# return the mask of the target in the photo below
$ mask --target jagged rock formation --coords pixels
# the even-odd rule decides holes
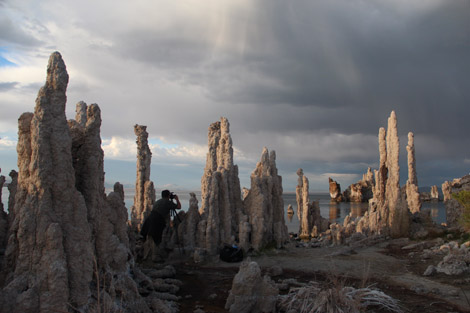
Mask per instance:
[[[257,250],[271,243],[275,243],[277,248],[281,248],[288,239],[288,233],[284,218],[284,203],[282,195],[283,191],[282,186],[282,178],[278,174],[275,160],[276,156],[274,151],[269,152],[267,148],[264,148],[262,154],[260,162],[258,162],[256,168],[251,175],[251,188],[243,203],[246,213],[249,218],[249,222],[252,226],[251,239],[252,247]]]
[[[304,175],[302,169],[298,169],[297,174],[299,176],[298,180],[298,184],[296,188],[297,210],[299,216],[300,214],[299,221],[300,222],[299,229],[299,237],[303,239],[307,239],[320,233],[327,230],[329,226],[328,220],[321,217],[319,204],[316,200],[310,203],[309,196],[309,183],[308,178]]]
[[[329,178],[329,191],[331,200],[338,202],[339,202],[343,201],[343,197],[342,197],[340,184],[335,181],[331,178]]]
[[[202,204],[200,210],[202,216],[202,220],[198,225],[201,247],[207,249],[209,254],[215,254],[218,248],[225,243],[230,243],[235,242],[238,238],[240,223],[244,214],[239,178],[238,177],[238,166],[233,164],[233,155],[232,140],[229,131],[229,121],[225,118],[221,118],[221,120],[210,125],[208,137],[208,144],[209,150],[207,154],[206,166],[201,181],[201,192]]]
[[[14,208],[14,215],[8,235],[8,244],[5,255],[4,284],[0,297],[0,312],[67,312],[72,309],[80,311],[102,311],[105,306],[112,311],[150,312],[152,301],[158,298],[157,294],[143,299],[140,295],[136,284],[130,275],[130,271],[136,271],[129,248],[127,229],[127,210],[124,205],[122,184],[115,184],[115,190],[107,198],[104,192],[103,154],[99,130],[101,122],[99,106],[79,103],[76,121],[66,121],[65,115],[66,91],[68,75],[61,55],[57,52],[51,55],[47,70],[48,74],[45,86],[40,89],[36,102],[35,113],[24,113],[19,119],[18,146],[18,182]]]
[[[356,183],[350,185],[343,193],[343,197],[344,201],[351,202],[366,202],[373,197],[373,190],[375,182],[373,173],[370,166],[365,174],[364,174],[362,179]]]
[[[71,140],[65,116],[66,88],[68,81],[68,75],[60,54],[54,53],[49,60],[46,85],[39,92],[34,115],[30,113],[23,114],[19,119],[18,148],[18,188],[14,210],[15,214],[6,254],[6,268],[12,270],[7,277],[1,300],[2,307],[5,312],[23,312],[68,311],[68,305],[83,309],[88,303],[93,270],[93,248],[91,242],[91,233],[87,218],[87,210],[83,196],[75,188],[75,176],[72,164]]]
[[[18,181],[18,174],[15,170],[11,170],[9,174],[11,181],[8,186],[9,195],[8,202],[8,208],[9,214],[8,212],[9,218],[9,225],[11,222],[14,218],[14,212],[15,198],[17,189]]]
[[[379,133],[379,141],[380,165],[379,170],[375,172],[376,176],[376,184],[373,190],[375,195],[370,202],[368,211],[358,223],[357,228],[360,232],[388,235],[395,237],[407,236],[409,229],[409,212],[406,200],[400,189],[399,182],[399,141],[397,131],[397,124],[396,115],[393,110],[388,120],[388,131],[386,132],[384,128],[380,128]]]
[[[134,128],[135,135],[137,136],[137,163],[136,188],[134,200],[134,204],[131,209],[131,224],[134,230],[139,230],[145,219],[150,214],[153,205],[156,199],[155,191],[153,182],[150,179],[151,158],[152,154],[148,145],[148,134],[146,130],[147,126],[139,125],[135,125]]]
[[[444,198],[444,202],[446,210],[446,217],[448,226],[459,226],[459,219],[461,218],[463,211],[462,207],[457,200],[453,199],[452,196],[453,193],[457,193],[463,190],[470,191],[470,175],[466,175],[461,178],[457,178],[452,181],[445,181],[442,185],[442,190]]]
[[[5,246],[8,228],[8,216],[6,212],[4,210],[4,206],[2,200],[2,193],[4,184],[6,180],[5,176],[1,175],[0,176],[0,254],[3,254],[3,250]],[[1,173],[1,168],[0,171]]]
[[[439,200],[439,193],[438,188],[435,184],[434,186],[431,186],[430,197],[433,200]]]
[[[411,131],[408,134],[408,144],[406,148],[408,153],[408,179],[406,183],[406,193],[408,206],[411,212],[411,213],[415,213],[420,212],[421,205],[420,196],[418,190],[418,184],[416,172],[415,148],[414,145],[414,135]]]
[[[287,209],[287,213],[288,215],[292,215],[294,214],[294,210],[291,204],[289,204]]]
[[[247,313],[276,312],[276,301],[280,291],[268,275],[261,277],[261,270],[257,263],[248,261],[241,264],[239,272],[235,275],[230,292],[225,305],[225,309],[232,313]]]
[[[194,250],[197,244],[197,226],[201,218],[198,209],[198,201],[196,197],[195,193],[190,193],[189,208],[187,212],[182,220],[182,223],[178,227],[178,236],[184,244],[185,249],[190,251]]]

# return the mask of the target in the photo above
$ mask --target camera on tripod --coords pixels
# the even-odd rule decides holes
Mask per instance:
[[[170,192],[170,197],[169,195],[170,200],[173,200],[175,198],[176,194],[174,192]]]

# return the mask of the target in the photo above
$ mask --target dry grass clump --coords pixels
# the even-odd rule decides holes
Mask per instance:
[[[346,287],[338,285],[328,288],[320,288],[319,283],[311,282],[308,286],[297,288],[292,288],[288,295],[282,296],[278,307],[285,312],[312,313],[355,313],[368,312],[368,310],[374,308],[396,313],[402,313],[403,311],[400,307],[397,300],[376,289],[369,288],[363,288],[357,289],[353,287]]]

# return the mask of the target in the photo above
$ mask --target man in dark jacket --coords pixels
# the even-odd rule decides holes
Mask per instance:
[[[155,202],[155,203],[150,214],[144,222],[140,233],[145,240],[148,235],[151,236],[156,246],[158,246],[162,239],[162,234],[164,229],[166,225],[166,221],[171,211],[172,210],[181,209],[181,204],[179,200],[178,196],[172,193],[168,190],[164,190],[160,193],[162,198]],[[176,203],[172,202],[173,197],[176,201]]]

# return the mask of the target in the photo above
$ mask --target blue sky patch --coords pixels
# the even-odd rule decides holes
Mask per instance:
[[[8,52],[6,48],[0,47],[0,67],[16,66],[16,64],[10,61],[2,55],[7,52]]]

